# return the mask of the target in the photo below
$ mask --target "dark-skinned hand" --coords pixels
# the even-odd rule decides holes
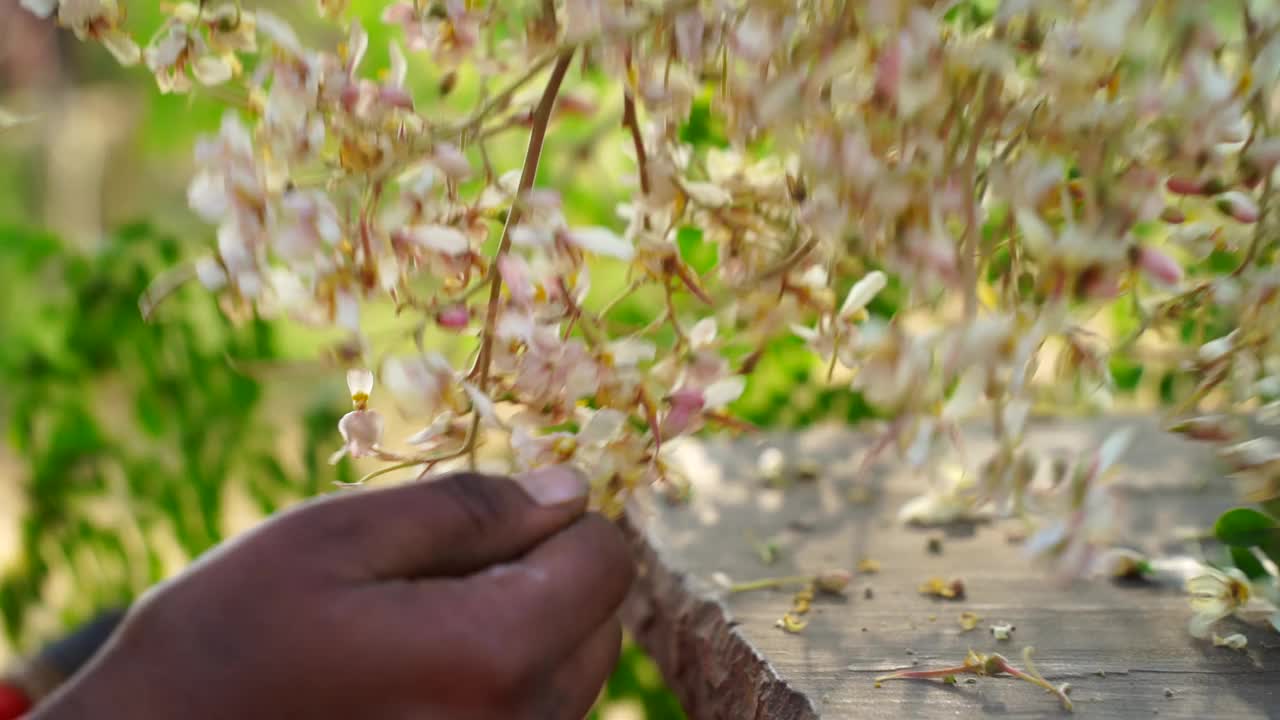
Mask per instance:
[[[190,569],[144,596],[95,660],[34,712],[33,719],[98,718],[221,720],[230,718],[512,720],[522,719],[579,720],[587,713],[617,659],[621,633],[615,613],[634,575],[624,539],[614,524],[586,510],[586,484],[571,469],[551,468],[515,479],[464,474],[382,490],[341,494],[301,505],[201,558]]]

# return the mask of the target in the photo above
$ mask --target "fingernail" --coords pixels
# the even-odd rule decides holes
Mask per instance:
[[[514,478],[539,505],[548,506],[563,504],[584,499],[588,491],[588,485],[584,476],[574,468],[562,465],[538,469],[518,476]]]

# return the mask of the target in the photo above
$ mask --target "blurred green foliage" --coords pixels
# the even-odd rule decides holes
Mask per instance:
[[[11,228],[0,230],[0,282],[6,307],[23,308],[0,328],[0,384],[9,389],[0,401],[10,446],[21,463],[25,501],[18,558],[0,580],[0,605],[7,637],[22,648],[34,643],[27,620],[32,610],[57,605],[65,622],[79,621],[107,604],[123,602],[174,569],[163,562],[163,548],[172,544],[183,558],[192,558],[221,540],[226,529],[226,493],[233,479],[243,479],[246,491],[265,514],[290,497],[313,494],[334,479],[351,479],[350,465],[331,467],[322,460],[331,451],[338,406],[319,407],[302,418],[305,441],[300,462],[280,460],[275,428],[263,412],[260,381],[236,367],[270,359],[275,353],[272,327],[258,319],[236,327],[218,313],[209,294],[183,290],[167,301],[160,322],[144,322],[137,302],[150,282],[178,256],[178,243],[141,224],[123,229],[93,257],[69,252],[47,234]],[[69,571],[74,589],[64,598],[49,597],[53,574]]]

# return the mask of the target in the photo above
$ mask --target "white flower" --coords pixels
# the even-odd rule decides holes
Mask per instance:
[[[626,261],[633,259],[635,255],[635,248],[623,238],[612,230],[602,227],[587,227],[572,229],[567,235],[568,241],[573,245],[583,250],[594,254],[612,257]]]
[[[461,410],[459,393],[461,387],[452,368],[444,357],[434,352],[425,355],[406,358],[389,358],[383,365],[380,377],[404,412],[414,416],[434,417],[445,409]]]
[[[338,428],[345,444],[329,459],[334,464],[346,455],[356,458],[374,456],[378,454],[384,427],[384,421],[378,412],[370,410],[355,410],[344,415],[339,422]]]
[[[348,370],[346,378],[353,405],[358,409],[363,409],[367,403],[372,390],[374,380],[373,375],[369,370],[361,368],[355,368]]]
[[[699,321],[689,332],[689,339],[691,346],[695,349],[701,349],[709,346],[715,341],[717,334],[717,325],[714,317],[707,317]]]
[[[1240,570],[1233,568],[1223,571],[1206,567],[1204,573],[1187,581],[1186,589],[1192,595],[1191,604],[1194,614],[1189,624],[1189,631],[1193,637],[1203,638],[1208,636],[1211,626],[1245,606],[1249,601],[1252,593],[1248,579]]]
[[[204,256],[195,261],[194,268],[198,281],[207,289],[213,291],[219,290],[226,286],[228,279],[226,272],[216,259],[210,256]]]
[[[882,272],[877,270],[868,274],[858,281],[850,290],[841,308],[839,315],[841,319],[848,319],[863,309],[887,284],[887,276]]]
[[[455,228],[449,226],[432,224],[412,228],[409,235],[415,243],[424,248],[438,252],[448,256],[458,256],[466,253],[470,248],[470,244],[466,235]]]

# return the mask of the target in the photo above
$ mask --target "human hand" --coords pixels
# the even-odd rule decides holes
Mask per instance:
[[[38,720],[69,718],[343,718],[411,718],[459,720],[584,717],[616,662],[621,636],[615,612],[634,575],[623,535],[608,520],[586,512],[586,483],[572,470],[551,467],[517,479],[465,474],[383,490],[354,493],[312,501],[205,555],[183,574],[144,596],[100,655],[32,716]]]

